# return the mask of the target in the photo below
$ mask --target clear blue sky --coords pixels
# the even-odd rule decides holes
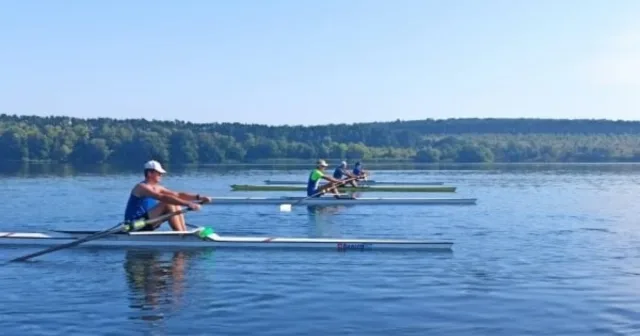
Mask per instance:
[[[177,119],[199,122],[228,121],[275,124],[312,124],[461,117],[530,117],[640,119],[640,0],[414,0],[292,0],[80,1],[9,0],[0,2],[0,113],[88,117],[107,116],[118,118]]]

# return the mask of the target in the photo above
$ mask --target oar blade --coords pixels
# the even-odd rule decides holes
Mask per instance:
[[[292,210],[292,205],[290,204],[281,204],[280,207],[280,211],[283,212],[291,212]]]

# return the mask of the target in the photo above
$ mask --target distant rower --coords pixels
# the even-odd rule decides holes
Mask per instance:
[[[340,165],[335,169],[333,174],[333,178],[338,179],[343,179],[343,176],[346,176],[348,178],[352,178],[357,177],[351,173],[347,170],[347,163],[346,161],[342,161]],[[354,187],[358,186],[355,180],[352,180],[348,182],[344,185],[350,185]]]
[[[362,167],[361,162],[356,162],[356,163],[353,170],[353,175],[363,178],[366,178],[367,172],[368,171],[363,170]]]
[[[124,216],[125,221],[134,221],[140,219],[152,219],[171,212],[178,211],[181,206],[186,206],[193,210],[199,210],[201,206],[193,201],[199,200],[203,203],[210,203],[212,198],[190,193],[172,191],[160,185],[161,176],[166,173],[159,162],[152,160],[144,164],[144,181],[137,183],[133,188],[130,193]],[[181,214],[170,217],[168,220],[171,227],[174,231],[187,231],[184,216],[185,215]],[[158,223],[152,227],[143,228],[142,231],[152,231],[157,229],[162,223]]]
[[[337,197],[339,197],[339,193],[335,185],[341,181],[325,174],[324,171],[328,165],[324,160],[319,160],[317,163],[316,168],[310,173],[307,185],[307,196],[319,197],[326,192],[330,191]],[[330,182],[326,184],[321,186],[320,186],[320,179],[324,179]]]

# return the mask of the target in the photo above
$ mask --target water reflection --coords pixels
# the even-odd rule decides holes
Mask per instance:
[[[309,230],[308,235],[310,238],[333,237],[338,236],[340,232],[335,232],[333,226],[334,220],[333,216],[339,213],[347,208],[347,206],[341,205],[324,205],[320,206],[316,205],[310,205],[306,207],[309,224],[308,226]]]
[[[187,270],[195,256],[202,254],[202,252],[188,251],[163,252],[152,250],[128,250],[126,254],[125,261],[123,265],[129,290],[130,308],[140,313],[131,318],[149,322],[153,324],[164,319],[165,314],[177,311],[182,308],[185,290]]]

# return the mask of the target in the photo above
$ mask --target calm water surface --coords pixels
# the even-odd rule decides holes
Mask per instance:
[[[318,335],[337,334],[364,335],[510,335],[640,335],[640,227],[639,223],[640,169],[604,169],[598,166],[586,169],[405,171],[376,171],[376,180],[439,180],[458,187],[457,194],[384,193],[364,195],[394,197],[453,196],[478,198],[477,206],[377,206],[335,207],[312,211],[304,207],[295,207],[292,213],[280,213],[277,206],[206,206],[201,212],[188,214],[190,224],[213,226],[221,234],[265,235],[311,237],[366,237],[448,239],[455,241],[453,253],[383,252],[292,252],[233,250],[187,252],[92,249],[65,250],[42,256],[31,262],[5,264],[0,267],[1,302],[0,327],[3,335]],[[0,231],[36,231],[65,228],[106,229],[120,221],[129,189],[140,177],[132,174],[0,177],[1,210]],[[292,193],[231,193],[229,183],[261,183],[265,179],[305,178],[307,172],[246,170],[218,172],[212,169],[166,176],[166,186],[213,195],[296,195]],[[37,250],[2,248],[2,261]]]

